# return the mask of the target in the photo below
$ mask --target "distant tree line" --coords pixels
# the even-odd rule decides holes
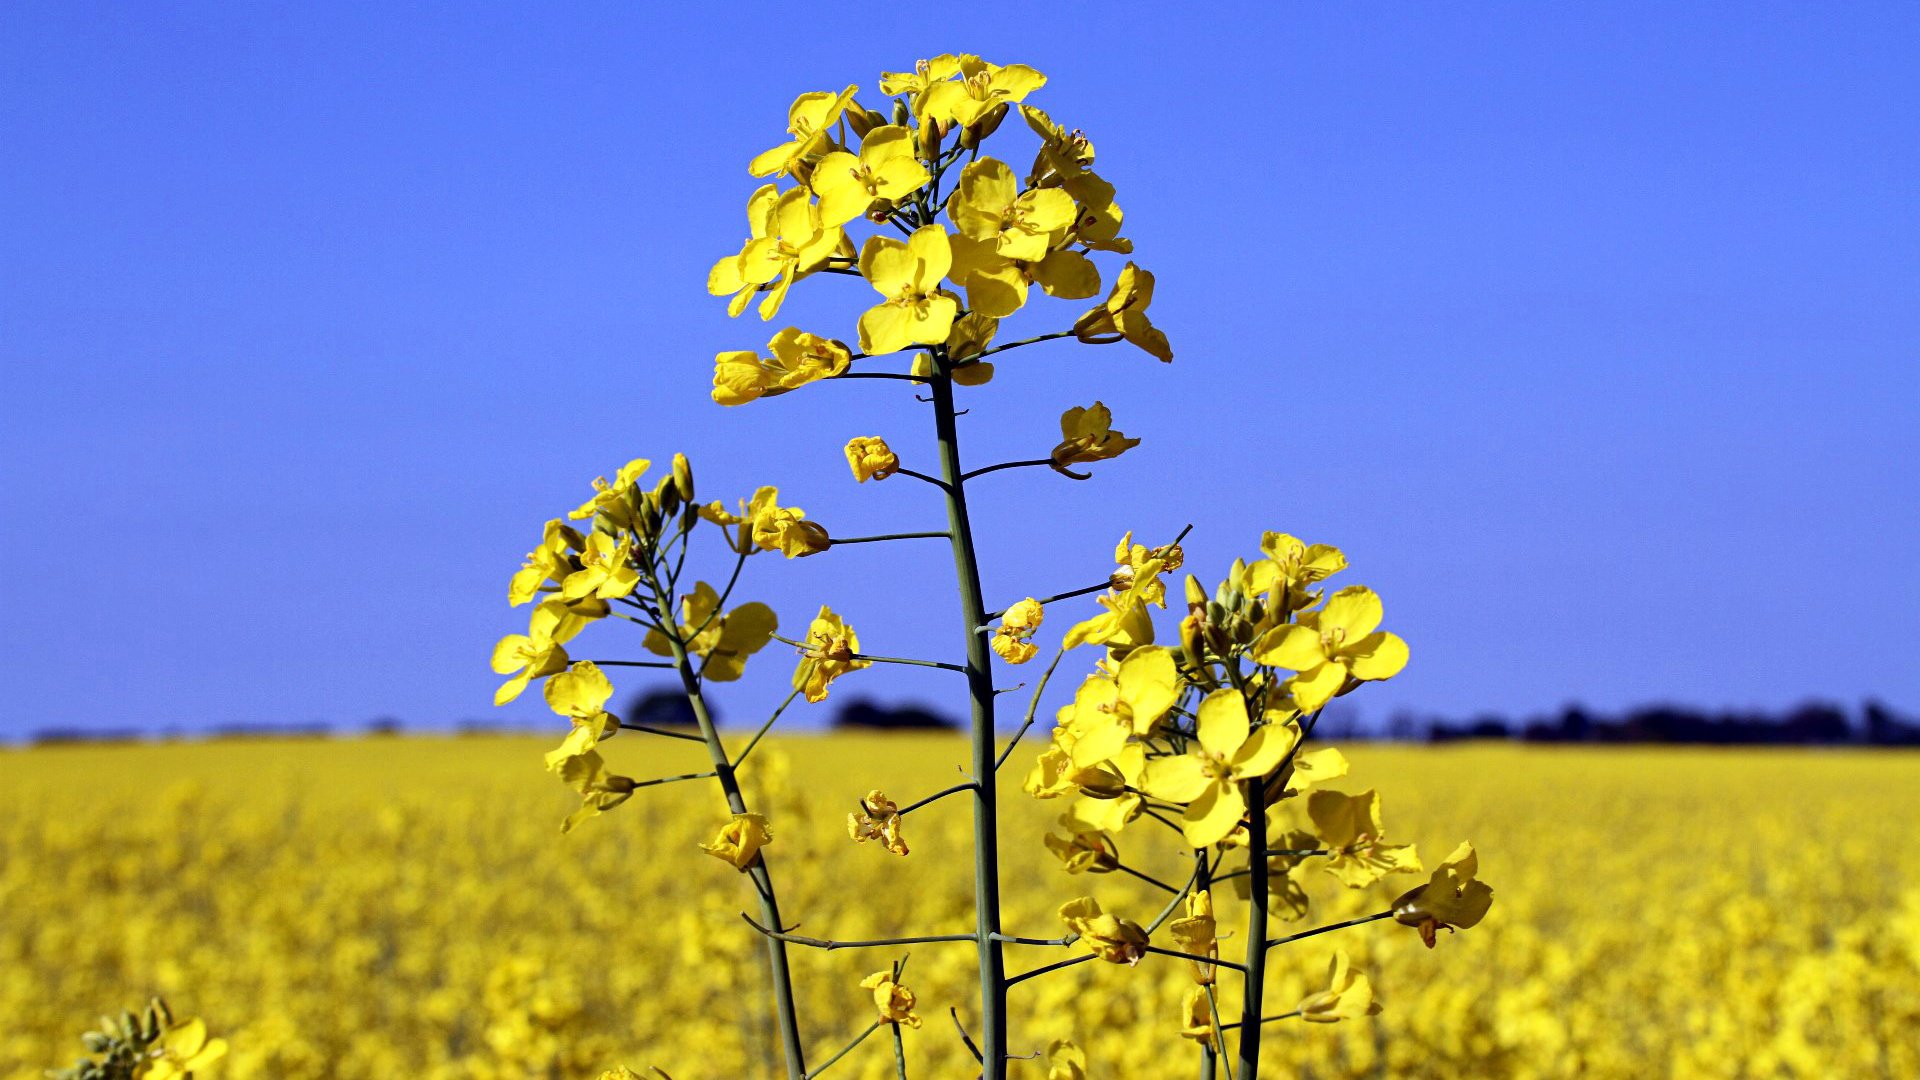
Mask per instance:
[[[1853,715],[1831,703],[1809,702],[1780,713],[1745,711],[1711,711],[1665,704],[1637,708],[1616,716],[1598,715],[1578,705],[1569,705],[1556,716],[1514,721],[1494,714],[1463,721],[1431,720],[1409,723],[1406,718],[1397,718],[1394,726],[1402,737],[1413,733],[1408,728],[1421,729],[1430,743],[1471,739],[1508,739],[1539,743],[1654,743],[1732,745],[1817,745],[1920,746],[1920,722],[1897,713],[1878,701],[1868,701]]]

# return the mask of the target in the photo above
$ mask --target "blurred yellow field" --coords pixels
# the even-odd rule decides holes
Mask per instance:
[[[653,788],[563,838],[557,825],[578,801],[540,768],[549,740],[469,737],[44,748],[0,753],[0,1078],[20,1080],[71,1062],[93,1017],[159,992],[230,1039],[233,1051],[214,1075],[239,1078],[591,1077],[612,1064],[657,1065],[679,1080],[773,1075],[760,941],[744,923],[748,880],[698,850],[725,813],[711,781]],[[1920,756],[1841,753],[1358,746],[1343,790],[1383,789],[1388,830],[1400,822],[1431,863],[1461,839],[1474,840],[1498,899],[1486,922],[1427,951],[1413,932],[1388,921],[1291,945],[1272,974],[1267,999],[1287,1005],[1319,986],[1336,943],[1367,968],[1387,1009],[1372,1020],[1271,1026],[1265,1060],[1309,1076],[1920,1076]],[[788,916],[811,935],[850,938],[970,928],[970,861],[938,855],[970,842],[964,800],[939,803],[908,818],[908,858],[847,840],[844,815],[871,786],[908,800],[953,783],[966,749],[958,736],[834,736],[777,738],[756,751],[748,791],[774,822],[769,854]],[[1197,1057],[1176,1030],[1186,962],[1152,955],[1134,969],[1093,962],[1016,987],[1016,1054],[1068,1036],[1086,1048],[1092,1077],[1192,1077]],[[1004,792],[1007,924],[1015,934],[1058,936],[1057,905],[1082,893],[1143,922],[1162,904],[1154,887],[1119,874],[1070,877],[1040,842],[1058,807],[1009,788]],[[970,1076],[947,1009],[972,1010],[974,954],[966,944],[913,945],[908,973],[927,1025],[905,1033],[916,1076]],[[905,952],[800,951],[794,955],[809,1043],[824,1057],[871,1020],[859,979]],[[607,753],[636,777],[702,768],[698,745],[622,737]],[[1326,876],[1305,926],[1383,907],[1401,879],[1353,895]],[[1123,837],[1130,863],[1181,875],[1180,840],[1138,827]],[[891,1051],[876,1038],[833,1067],[832,1077],[892,1077]],[[1017,947],[1009,963],[1017,971],[1069,955],[1057,948]],[[1239,901],[1220,889],[1223,928],[1242,917]],[[1044,1077],[1039,1061],[1016,1063],[1016,1076]]]

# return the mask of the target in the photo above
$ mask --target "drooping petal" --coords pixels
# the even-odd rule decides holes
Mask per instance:
[[[1231,758],[1247,740],[1250,727],[1250,722],[1245,702],[1237,690],[1223,689],[1215,691],[1202,700],[1197,711],[1197,732],[1200,743],[1211,753],[1222,758]]]
[[[1386,679],[1398,674],[1405,666],[1409,658],[1408,647],[1402,639],[1390,632],[1376,631],[1343,650],[1348,656],[1349,669],[1355,678],[1367,681]]]
[[[1140,786],[1148,795],[1171,802],[1188,803],[1198,799],[1212,783],[1201,761],[1192,755],[1179,755],[1147,759],[1141,776]]]
[[[1182,822],[1183,833],[1188,843],[1197,848],[1210,846],[1224,839],[1239,826],[1246,812],[1246,803],[1238,785],[1230,782],[1214,782],[1195,800],[1188,806]]]

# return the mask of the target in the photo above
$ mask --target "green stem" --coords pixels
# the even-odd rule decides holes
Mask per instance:
[[[930,386],[956,575],[961,599],[961,624],[965,638],[971,715],[972,775],[974,781],[975,885],[982,1026],[983,1080],[1005,1080],[1007,1067],[1006,980],[1002,943],[994,936],[1001,931],[997,815],[996,750],[991,658],[987,635],[980,630],[987,622],[966,500],[957,432],[953,387],[944,350],[935,349],[936,372]]]
[[[1189,885],[1190,889],[1201,891],[1210,890],[1212,882],[1211,875],[1212,866],[1209,851],[1203,850],[1196,854],[1196,865],[1193,878]],[[1201,1058],[1199,1074],[1200,1080],[1215,1080],[1218,1070],[1218,1055],[1213,1045],[1203,1044],[1201,1048]]]
[[[664,632],[687,699],[692,710],[719,783],[732,813],[743,814],[748,811],[735,772],[704,698],[699,678],[677,629],[669,626]],[[777,1017],[790,1080],[804,1080],[807,1073],[791,982],[791,974],[784,941],[769,938],[767,944]],[[783,925],[775,896],[775,891],[764,853],[747,869],[759,897],[762,916],[774,928]],[[659,582],[649,565],[645,568],[651,587],[659,594]]]
[[[1269,863],[1265,858],[1255,856],[1250,861],[1245,967],[1237,1072],[1240,1080],[1257,1080],[1262,1029],[1260,1025],[1263,1000],[1265,965],[1268,949],[1267,939],[1269,894],[1268,889]],[[1249,808],[1247,849],[1251,852],[1264,852],[1268,845],[1264,779],[1256,778],[1246,782],[1245,794]]]
[[[834,1064],[859,1045],[881,1026],[881,1022],[875,1021],[872,1025],[859,1034],[847,1045],[830,1057],[812,1072],[800,1074],[800,1080],[810,1080],[823,1074],[827,1068]]]

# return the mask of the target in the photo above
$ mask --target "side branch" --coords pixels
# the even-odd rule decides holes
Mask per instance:
[[[976,934],[930,935],[868,940],[840,941],[817,938],[769,929],[742,912],[741,918],[767,938],[829,951],[852,948],[884,947],[899,945],[947,942],[973,942],[977,940]]]
[[[964,473],[961,477],[962,481],[999,471],[1017,468],[1043,466],[1052,466],[1056,463],[1049,459],[1034,459],[1006,462],[981,468]]]
[[[1388,910],[1337,923],[1322,926],[1294,934],[1267,940],[1265,945],[1270,948],[1329,932],[1372,922],[1391,917],[1394,911]]]
[[[968,781],[942,790],[919,800],[899,810],[898,814],[903,817],[909,813],[950,795],[973,790],[979,785],[973,781]]]
[[[848,538],[830,538],[830,546],[839,546],[853,544],[909,539],[930,538],[951,539],[950,533],[945,531],[921,531]]]

